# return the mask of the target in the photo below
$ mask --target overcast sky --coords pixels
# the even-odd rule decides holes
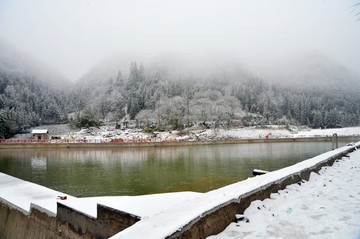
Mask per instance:
[[[0,38],[14,45],[18,50],[26,52],[38,59],[52,65],[66,76],[74,80],[82,76],[95,64],[110,56],[125,54],[134,54],[146,58],[165,54],[200,55],[214,54],[221,56],[232,55],[237,57],[254,72],[268,70],[286,60],[289,56],[302,54],[304,52],[316,52],[332,58],[351,69],[360,73],[360,22],[356,14],[359,10],[350,7],[358,1],[343,0],[190,0],[30,0],[0,0]],[[133,59],[139,61],[143,59]]]

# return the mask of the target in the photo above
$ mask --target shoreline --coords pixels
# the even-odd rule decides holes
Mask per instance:
[[[188,141],[175,141],[153,142],[110,142],[98,143],[76,142],[60,142],[62,143],[54,142],[34,142],[22,143],[14,142],[8,143],[0,142],[0,149],[15,149],[38,148],[125,148],[148,147],[166,147],[187,146],[210,145],[233,144],[241,144],[264,143],[275,143],[298,142],[332,142],[333,137],[325,136],[320,137],[316,137],[280,138],[256,139],[242,139],[210,140]],[[339,136],[336,138],[344,140],[348,139],[359,138],[359,135],[354,136]]]

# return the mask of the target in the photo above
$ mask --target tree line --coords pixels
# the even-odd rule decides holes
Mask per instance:
[[[20,71],[16,72],[1,70],[0,75],[0,138],[5,138],[34,126],[47,124],[70,123],[76,127],[84,127],[99,126],[102,121],[123,121],[136,120],[141,127],[154,130],[181,129],[201,123],[204,127],[231,127],[235,122],[239,125],[249,126],[275,124],[283,124],[305,125],[315,128],[327,128],[351,126],[359,125],[360,101],[359,95],[345,92],[329,93],[321,90],[298,90],[270,84],[238,68],[224,70],[195,75],[177,74],[168,70],[157,68],[147,68],[134,62],[130,65],[129,73],[125,77],[120,70],[114,77],[89,83],[86,80],[76,83],[71,91],[59,90],[39,80],[35,77]]]
[[[240,122],[245,126],[276,124],[286,124],[305,125],[315,128],[329,128],[359,125],[360,99],[358,95],[347,92],[323,92],[322,89],[300,90],[282,87],[278,85],[272,85],[240,69],[233,69],[207,74],[198,77],[174,74],[170,71],[158,69],[145,69],[141,63],[139,67],[135,62],[131,64],[128,76],[124,77],[120,71],[117,76],[106,81],[100,81],[96,87],[88,86],[86,91],[87,99],[83,109],[97,119],[121,120],[136,120],[144,127],[155,127],[161,130],[168,127],[175,129],[180,129],[201,123],[205,126],[219,127],[224,126],[231,126],[232,122]]]

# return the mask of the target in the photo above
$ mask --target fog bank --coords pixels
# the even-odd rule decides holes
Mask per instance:
[[[263,0],[228,0],[224,1],[206,0],[192,1],[188,0],[180,1],[156,0],[152,1],[138,0],[132,1],[58,0],[52,1],[40,0],[28,1],[24,0],[10,1],[0,1],[0,38],[12,44],[17,48],[53,66],[69,78],[75,80],[87,73],[94,65],[114,55],[127,57],[129,61],[143,61],[168,55],[174,56],[181,55],[187,64],[201,65],[198,56],[209,56],[224,59],[230,56],[255,73],[265,78],[281,71],[284,62],[304,52],[315,52],[323,54],[350,69],[360,74],[360,24],[355,13],[360,10],[351,6],[357,1],[315,0],[296,0],[292,1],[280,0],[267,1]]]

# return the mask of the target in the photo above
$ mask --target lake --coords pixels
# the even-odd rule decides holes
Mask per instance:
[[[44,149],[0,150],[0,172],[25,180],[32,182],[78,197],[105,196],[136,195],[183,191],[205,192],[252,177],[252,170],[256,168],[271,171],[286,167],[325,152],[331,150],[331,142],[295,142],[289,143],[232,144],[170,147],[103,149]],[[339,147],[347,143],[340,140]]]

